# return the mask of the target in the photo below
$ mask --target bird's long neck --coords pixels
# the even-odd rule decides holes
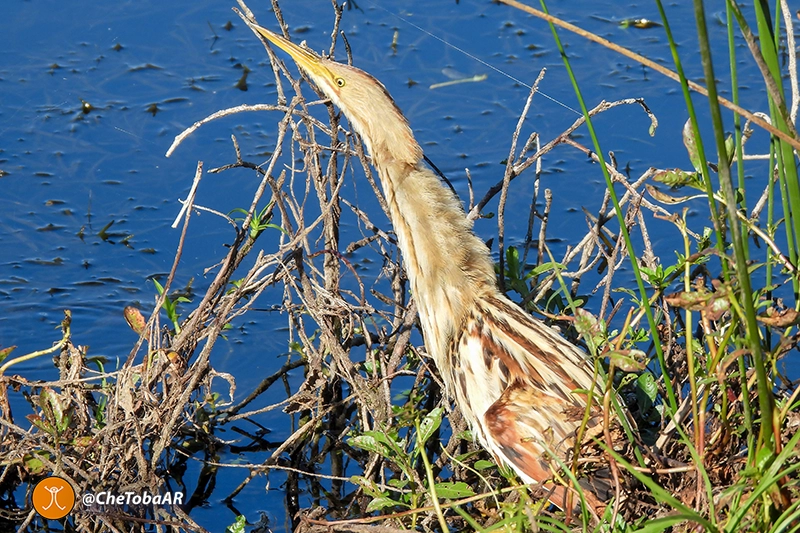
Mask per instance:
[[[382,184],[414,297],[417,304],[428,350],[437,362],[447,355],[449,341],[473,300],[495,289],[496,285],[493,262],[485,245],[472,231],[472,224],[466,217],[458,199],[419,159],[415,162],[377,159],[373,157],[373,163],[378,171]],[[438,341],[441,346],[431,344]]]

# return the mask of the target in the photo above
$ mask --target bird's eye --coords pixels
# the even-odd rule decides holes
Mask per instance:
[[[346,81],[343,78],[339,77],[341,78],[336,78],[335,82],[339,87],[343,87],[346,85]]]

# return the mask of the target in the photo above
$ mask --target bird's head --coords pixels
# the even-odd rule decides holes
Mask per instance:
[[[422,152],[412,133],[407,121],[383,85],[373,77],[362,70],[321,57],[312,52],[297,45],[268,29],[255,25],[250,25],[253,30],[290,55],[297,65],[305,71],[323,94],[339,107],[352,126],[363,138],[374,162],[379,159],[385,161],[389,158],[402,163],[415,164],[422,158]]]

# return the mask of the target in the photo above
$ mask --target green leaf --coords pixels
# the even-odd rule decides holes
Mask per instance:
[[[455,499],[469,497],[475,494],[473,490],[464,482],[442,482],[435,484],[436,495],[440,498],[451,499]]]
[[[577,308],[575,311],[575,319],[574,324],[575,328],[588,345],[591,353],[595,353],[603,341],[603,333],[605,329],[605,324],[583,308]]]
[[[645,372],[638,376],[634,374],[628,374],[628,376],[634,376],[636,380],[635,392],[636,400],[643,417],[648,420],[660,417],[659,413],[654,409],[655,403],[658,393],[658,385],[653,375],[649,372]]]
[[[371,496],[374,498],[379,498],[383,497],[387,495],[386,491],[380,489],[375,482],[362,476],[350,476],[350,482],[361,487],[367,495]]]
[[[154,278],[152,278],[152,280],[159,294],[159,295],[163,294],[164,290],[163,286]]]
[[[379,431],[365,431],[362,435],[353,437],[349,441],[350,444],[380,455],[385,458],[396,459],[399,455],[404,453],[402,443],[396,440],[386,433]]]
[[[486,460],[477,460],[474,465],[474,469],[480,471],[488,468],[492,468],[496,466],[494,462]]]
[[[407,479],[393,478],[386,482],[388,486],[398,489],[405,489],[411,481]]]
[[[389,449],[380,442],[373,436],[364,434],[350,438],[348,442],[351,445],[365,450],[372,453],[375,453],[383,457],[389,457],[391,454]]]
[[[578,309],[575,317],[574,326],[578,333],[582,336],[591,336],[597,333],[599,327],[596,317],[589,312],[582,309]]]
[[[541,264],[532,269],[525,275],[524,279],[527,280],[534,276],[547,272],[557,270],[563,270],[564,268],[562,264],[557,262],[550,261]]]
[[[244,533],[247,523],[246,519],[244,515],[240,515],[236,517],[235,522],[227,527],[225,531],[227,533]]]
[[[400,506],[408,508],[410,507],[406,504],[402,503],[388,497],[380,497],[372,500],[368,505],[366,509],[366,513],[377,511],[384,509],[388,507]]]
[[[625,372],[639,372],[645,369],[648,359],[646,353],[637,349],[631,349],[627,350],[614,350],[610,351],[606,354],[609,359],[611,365]]]
[[[423,418],[423,419],[419,425],[419,440],[422,444],[426,443],[433,434],[439,427],[441,423],[443,413],[443,409],[441,407],[437,407]]]
[[[46,388],[40,393],[39,403],[43,413],[49,425],[52,424],[53,429],[59,434],[63,433],[67,429],[71,422],[72,414],[72,410],[65,407],[64,400],[56,393],[52,389]]]
[[[147,322],[140,310],[133,306],[126,306],[123,311],[124,317],[130,328],[138,335],[140,335],[144,332]]]
[[[725,147],[726,151],[727,163],[730,166],[732,162],[735,155],[735,143],[734,139],[732,135],[728,135],[725,141]]]
[[[688,172],[681,169],[666,169],[658,172],[652,177],[653,181],[666,185],[671,188],[678,188],[688,186],[703,191],[704,189],[701,175],[697,172]]]
[[[658,391],[658,386],[654,377],[651,373],[645,372],[638,377],[637,382],[637,387],[650,401],[654,403],[657,397]]]
[[[657,188],[649,184],[645,184],[645,188],[653,199],[665,205],[675,205],[696,199],[705,197],[706,195],[700,194],[685,196],[676,196],[667,194],[661,191]]]
[[[618,389],[623,389],[638,379],[638,375],[634,373],[625,373],[619,382]]]
[[[457,435],[457,438],[464,440],[470,441],[474,441],[474,436],[471,430],[465,430],[463,431]]]
[[[49,434],[54,435],[54,429],[47,420],[43,420],[40,416],[35,414],[27,415],[26,414],[26,418],[35,426],[41,430]]]
[[[772,450],[769,447],[765,446],[758,449],[756,456],[756,467],[759,471],[763,472],[768,468],[774,457]]]
[[[0,362],[1,362],[7,358],[16,347],[17,346],[12,346],[2,349],[0,349]]]
[[[510,246],[506,251],[506,259],[507,265],[508,277],[514,279],[518,279],[518,275],[520,271],[519,264],[519,255],[517,250],[515,246]]]
[[[690,160],[694,168],[699,172],[702,170],[702,163],[699,157],[699,152],[697,146],[697,140],[694,133],[690,119],[685,122],[682,133],[684,143]]]
[[[38,450],[34,452],[27,454],[23,457],[23,466],[33,475],[38,475],[44,472],[46,468],[43,458],[50,459],[50,454],[47,452],[42,450]]]
[[[265,225],[265,228],[270,228],[275,229],[281,232],[285,235],[289,236],[289,234],[285,229],[278,225],[276,224],[270,223]]]

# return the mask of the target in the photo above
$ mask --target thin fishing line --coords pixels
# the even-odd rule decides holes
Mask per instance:
[[[421,32],[437,40],[443,44],[461,53],[475,61],[529,89],[533,87],[497,67],[461,48],[436,35],[403,17],[370,0],[366,0],[373,6],[397,18]],[[578,115],[583,115],[581,113],[566,104],[538,89],[536,92],[552,102]]]

